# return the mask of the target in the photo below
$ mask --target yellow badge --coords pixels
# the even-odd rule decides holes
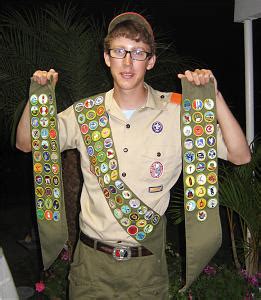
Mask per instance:
[[[41,173],[43,169],[43,168],[42,164],[38,163],[37,163],[35,164],[34,165],[34,172],[39,173]]]
[[[206,193],[206,188],[203,186],[198,186],[195,191],[197,197],[203,197]]]
[[[43,196],[45,191],[44,191],[43,187],[36,187],[35,189],[35,193],[37,197],[42,197]]]
[[[109,128],[106,127],[102,129],[101,134],[101,135],[104,139],[110,136],[110,132],[111,132]]]
[[[190,175],[191,176],[187,176],[185,180],[186,185],[187,187],[191,187],[195,184],[195,180],[194,176]]]
[[[118,171],[117,170],[113,170],[111,173],[111,180],[115,181],[116,180],[118,179]]]
[[[207,177],[207,181],[211,184],[215,184],[217,181],[217,175],[214,173],[212,172],[208,174]]]
[[[200,199],[196,201],[198,202],[195,204],[197,204],[197,208],[200,209],[204,209],[205,208],[207,203],[205,199],[203,198]]]

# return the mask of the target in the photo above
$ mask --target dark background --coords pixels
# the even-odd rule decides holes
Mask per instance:
[[[112,17],[125,10],[131,10],[143,13],[152,25],[157,37],[163,33],[167,37],[168,41],[173,43],[178,53],[183,56],[189,56],[200,62],[202,66],[211,69],[214,73],[218,81],[219,87],[233,111],[243,128],[245,127],[244,80],[244,27],[243,23],[234,23],[234,0],[215,0],[211,1],[205,0],[184,0],[180,1],[174,0],[162,1],[134,0],[76,0],[68,1],[58,0],[54,3],[72,3],[80,10],[84,10],[86,18],[93,16],[98,20],[103,21],[108,24]],[[260,112],[260,108],[259,99],[261,95],[260,83],[260,61],[261,19],[253,21],[254,74],[255,81],[254,85],[255,91],[255,114],[256,118],[255,126],[256,130],[255,134],[259,133],[260,129],[260,123],[257,119]],[[1,2],[0,10],[3,11],[7,6],[18,7],[25,7],[29,10],[34,6],[44,7],[47,3],[55,4],[50,0],[43,1],[37,0],[10,0]]]
[[[152,25],[156,37],[164,34],[169,42],[173,44],[179,55],[191,57],[204,67],[212,70],[218,81],[218,85],[228,104],[244,130],[245,130],[245,102],[244,73],[244,23],[234,23],[234,0],[217,0],[213,1],[203,0],[198,1],[190,0],[149,1],[131,0],[127,1],[113,0],[80,0],[64,1],[60,0],[54,3],[69,3],[84,11],[83,17],[87,19],[92,15],[99,21],[108,24],[111,19],[121,11],[131,10],[143,13]],[[11,149],[7,138],[5,144],[0,147],[1,181],[0,197],[1,201],[12,201],[14,189],[10,188],[15,180],[23,194],[30,195],[31,182],[27,175],[27,163],[20,159],[25,155]],[[261,19],[253,21],[254,74],[255,116],[255,135],[260,133],[261,122],[259,122],[261,89],[260,85]],[[32,9],[33,6],[44,7],[49,4],[55,4],[50,0],[43,1],[37,0],[11,0],[0,2],[0,12],[4,11],[7,7]]]
[[[164,33],[170,43],[171,41],[180,55],[191,57],[201,63],[203,67],[211,69],[218,80],[218,85],[228,104],[244,130],[245,130],[245,102],[244,73],[244,23],[234,23],[234,0],[228,0],[175,0],[163,1],[132,0],[127,1],[113,0],[71,0],[72,4],[77,6],[79,10],[84,9],[86,18],[93,16],[98,20],[107,24],[116,15],[124,10],[140,12],[144,14],[152,25],[157,37]],[[24,231],[29,228],[31,216],[30,205],[32,198],[32,179],[31,154],[25,154],[19,151],[11,149],[8,139],[6,143],[0,147],[0,217],[0,229],[3,225],[14,223],[19,219],[25,224]],[[261,124],[259,118],[261,110],[260,105],[261,90],[260,85],[261,20],[253,20],[254,75],[255,115],[255,134],[260,133]],[[29,10],[34,6],[44,6],[49,3],[55,3],[50,0],[43,1],[37,0],[10,0],[0,2],[0,13],[8,6],[17,7],[24,7]],[[29,207],[26,212],[17,210],[18,205]],[[27,232],[20,232],[20,238]],[[8,215],[5,213],[10,208]],[[55,1],[62,3],[66,1]]]

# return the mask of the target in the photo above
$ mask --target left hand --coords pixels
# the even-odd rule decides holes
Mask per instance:
[[[188,70],[183,74],[178,74],[178,78],[182,79],[183,78],[187,78],[188,81],[196,85],[203,85],[207,84],[210,80],[214,80],[216,94],[218,93],[217,86],[217,82],[211,70],[205,69],[196,69],[193,71]]]

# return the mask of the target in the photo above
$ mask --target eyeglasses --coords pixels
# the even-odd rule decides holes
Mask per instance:
[[[118,59],[122,59],[126,57],[127,53],[131,54],[130,55],[132,60],[143,61],[145,60],[153,54],[139,49],[135,49],[130,51],[128,51],[123,48],[115,48],[113,49],[109,49],[109,53],[110,57]]]

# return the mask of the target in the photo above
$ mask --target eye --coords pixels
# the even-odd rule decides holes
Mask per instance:
[[[125,53],[125,49],[121,48],[117,48],[113,50],[116,54],[124,54]]]
[[[133,54],[136,56],[143,56],[144,55],[144,51],[139,49],[135,49],[134,51],[133,49]]]

